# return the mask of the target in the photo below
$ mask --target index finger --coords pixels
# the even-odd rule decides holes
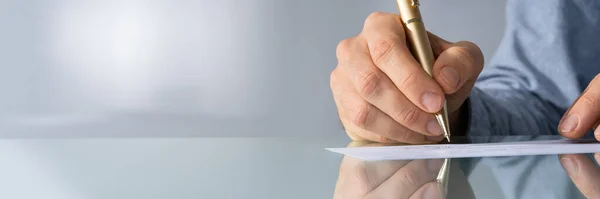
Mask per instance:
[[[443,105],[444,93],[440,87],[423,68],[419,62],[414,58],[406,43],[406,39],[404,27],[398,15],[387,13],[374,13],[366,20],[363,31],[360,33],[366,40],[373,63],[384,73],[388,76],[399,90],[414,104],[424,111],[431,113],[435,113],[439,111]]]

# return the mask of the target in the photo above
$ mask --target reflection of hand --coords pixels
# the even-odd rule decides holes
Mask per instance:
[[[562,165],[574,183],[586,198],[600,198],[600,170],[592,160],[583,154],[571,154],[567,155],[560,155],[560,161]],[[600,161],[600,155],[598,152],[595,156],[596,162]]]
[[[364,161],[347,156],[345,156],[340,167],[339,176],[336,186],[334,195],[334,199],[373,198],[392,198],[396,199],[431,198],[439,199],[443,196],[437,184],[436,179],[437,174],[442,166],[443,160],[420,160],[406,161],[402,160],[392,161]]]

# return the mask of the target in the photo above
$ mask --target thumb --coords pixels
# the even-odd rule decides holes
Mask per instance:
[[[439,53],[433,67],[433,77],[447,95],[449,110],[451,112],[459,108],[470,93],[477,78],[483,68],[484,62],[484,58],[482,53],[478,46],[471,42],[466,41],[462,41],[455,43],[451,43],[441,39],[434,35],[433,36],[430,42],[434,51]]]
[[[590,83],[588,87],[584,90],[582,94],[567,111],[559,124],[559,132],[565,137],[573,139],[579,138],[585,135],[591,128],[596,128],[595,138],[600,140],[600,132],[597,127],[600,119],[600,75],[597,75]]]
[[[436,58],[444,51],[449,48],[453,45],[453,43],[445,40],[430,32],[428,32],[428,36],[433,53]]]

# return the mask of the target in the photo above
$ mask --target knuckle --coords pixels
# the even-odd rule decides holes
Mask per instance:
[[[362,190],[371,190],[371,189],[373,185],[372,180],[368,172],[368,167],[367,162],[361,161],[361,162],[357,164],[354,168],[354,172],[353,172],[355,176],[358,181],[359,189]]]
[[[399,81],[398,85],[397,85],[399,89],[403,91],[407,91],[410,87],[411,88],[415,86],[417,82],[417,75],[416,75],[413,73],[404,73],[403,78]]]
[[[397,116],[394,119],[402,124],[406,125],[407,124],[412,124],[418,121],[419,115],[419,111],[415,108],[411,108],[405,107],[399,111]],[[404,133],[407,134],[411,134],[409,133]]]
[[[336,49],[336,56],[338,59],[339,60],[344,60],[349,57],[349,55],[351,52],[350,48],[351,49],[353,45],[352,39],[345,39],[341,41],[340,41],[337,46]]]
[[[337,69],[338,70],[337,68],[333,70],[330,75],[330,88],[333,90],[335,86],[338,82],[339,80],[337,79],[339,78],[338,75]]]
[[[373,12],[366,18],[364,26],[365,28],[371,26],[369,25],[374,24],[381,20],[386,18],[389,14],[384,12]]]
[[[400,172],[400,179],[402,179],[402,182],[408,187],[417,187],[421,186],[419,183],[419,177],[417,173],[415,172],[410,172],[410,170],[402,170],[402,172]]]
[[[386,62],[388,62],[390,59],[391,54],[393,53],[395,42],[394,42],[390,39],[380,39],[373,43],[373,45],[371,55],[374,63],[379,66],[380,66]]]
[[[363,104],[359,106],[352,117],[353,118],[352,120],[353,124],[360,128],[364,129],[365,128],[369,126],[371,122],[371,118],[373,117],[374,112],[369,104],[365,103],[363,103]]]
[[[382,81],[378,74],[374,71],[371,71],[366,73],[366,75],[358,81],[359,90],[363,96],[367,97],[377,97],[381,92],[381,81]]]

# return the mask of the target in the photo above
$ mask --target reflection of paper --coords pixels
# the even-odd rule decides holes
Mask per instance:
[[[571,140],[546,140],[542,141],[508,142],[500,143],[461,144],[414,145],[396,146],[369,147],[347,148],[326,148],[328,150],[364,160],[395,160],[418,159],[462,158],[471,157],[513,156],[529,155],[560,154],[572,154],[600,152],[600,143],[594,140],[577,141]]]

